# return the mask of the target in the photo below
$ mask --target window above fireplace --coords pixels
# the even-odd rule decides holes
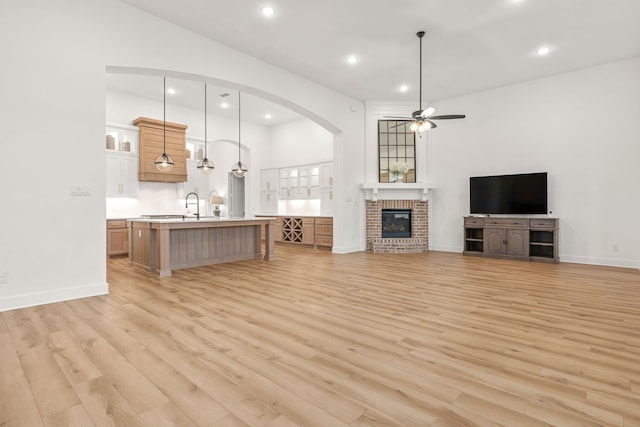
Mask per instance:
[[[411,183],[416,183],[416,163],[415,140],[415,133],[410,130],[409,125],[413,122],[398,120],[378,120],[379,183],[385,183],[397,181]],[[406,165],[407,170],[399,179],[395,178],[392,170],[394,164]]]

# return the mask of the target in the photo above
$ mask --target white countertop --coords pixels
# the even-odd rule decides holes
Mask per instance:
[[[243,222],[270,219],[275,219],[275,217],[253,217],[231,218],[225,217],[205,216],[201,216],[199,220],[194,216],[188,216],[184,218],[145,218],[141,217],[131,218],[127,218],[127,221],[134,222],[168,223],[196,223],[229,222]]]
[[[333,215],[323,214],[268,214],[256,213],[255,216],[258,217],[289,217],[320,218],[333,218]]]

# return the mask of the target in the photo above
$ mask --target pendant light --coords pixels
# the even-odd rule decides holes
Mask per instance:
[[[214,163],[207,158],[207,86],[205,81],[204,88],[205,100],[204,109],[205,113],[204,134],[205,138],[204,146],[205,144],[204,158],[198,162],[197,167],[204,175],[210,175],[215,167]]]
[[[168,172],[172,170],[174,165],[174,160],[166,152],[166,77],[163,77],[163,153],[155,159],[155,164],[158,170],[162,172]]]
[[[241,111],[240,96],[240,92],[238,92],[238,162],[232,166],[232,171],[235,177],[241,178],[245,176],[248,171],[248,169],[245,164],[242,163],[240,159],[241,151]]]

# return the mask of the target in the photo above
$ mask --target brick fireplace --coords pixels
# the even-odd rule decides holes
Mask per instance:
[[[406,253],[427,252],[428,248],[428,201],[424,200],[366,200],[366,249],[374,252],[383,253]],[[411,237],[403,238],[382,238],[382,213],[383,209],[393,209],[397,210],[402,209],[411,210]]]

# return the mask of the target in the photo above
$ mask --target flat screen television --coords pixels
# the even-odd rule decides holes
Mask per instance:
[[[546,214],[548,209],[547,194],[547,172],[493,176],[470,177],[470,214]]]

